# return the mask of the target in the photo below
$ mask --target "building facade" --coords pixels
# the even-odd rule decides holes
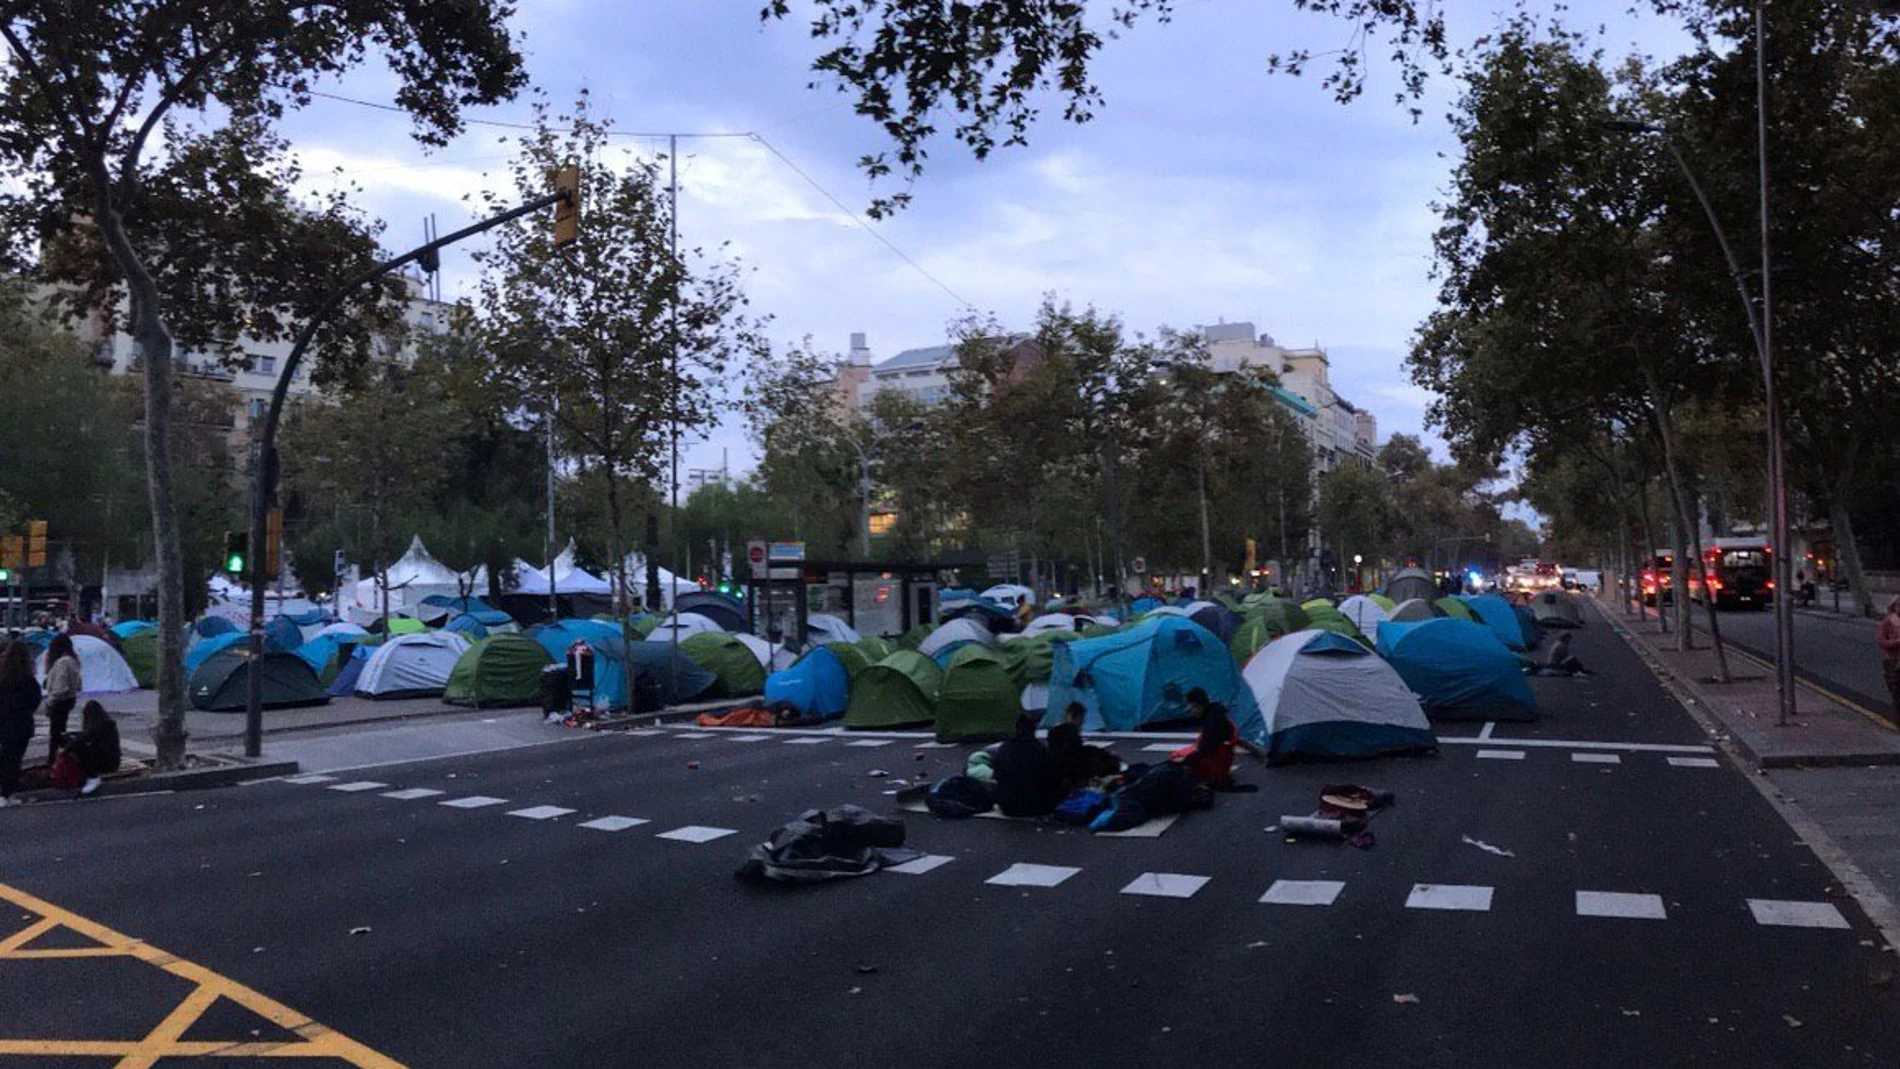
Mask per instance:
[[[1289,348],[1278,345],[1268,334],[1257,332],[1254,323],[1242,321],[1201,327],[1209,367],[1217,372],[1230,373],[1261,366],[1275,373],[1281,381],[1276,396],[1302,427],[1312,453],[1314,479],[1342,463],[1371,468],[1376,458],[1378,443],[1377,417],[1349,401],[1334,391],[1330,379],[1330,359],[1323,347]]]

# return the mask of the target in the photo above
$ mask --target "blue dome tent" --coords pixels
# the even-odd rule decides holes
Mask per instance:
[[[1468,596],[1461,599],[1482,624],[1489,629],[1500,642],[1510,650],[1521,651],[1529,649],[1524,630],[1511,604],[1502,596],[1492,593]]]
[[[764,701],[768,704],[785,701],[807,717],[830,719],[843,715],[847,707],[850,689],[849,673],[833,650],[820,646],[811,649],[790,667],[771,673],[765,682]]]
[[[234,630],[211,637],[202,638],[192,644],[186,653],[184,665],[188,680],[204,662],[214,655],[226,649],[247,643],[249,637],[247,633]]]
[[[1443,720],[1530,721],[1537,719],[1535,701],[1517,656],[1503,646],[1485,625],[1451,618],[1439,618],[1414,622],[1389,621],[1380,627],[1377,650],[1420,699],[1429,717]]]
[[[1043,724],[1054,727],[1070,703],[1079,701],[1089,710],[1085,729],[1131,731],[1145,725],[1188,717],[1185,693],[1198,687],[1207,693],[1211,701],[1225,704],[1243,739],[1265,744],[1266,728],[1253,693],[1245,683],[1227,647],[1212,632],[1181,616],[1159,616],[1112,635],[1058,644],[1054,649],[1049,701]]]

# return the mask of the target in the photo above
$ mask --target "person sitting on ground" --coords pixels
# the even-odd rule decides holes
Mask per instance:
[[[19,783],[22,759],[35,731],[35,712],[42,701],[42,691],[34,676],[28,642],[16,640],[0,646],[0,807],[15,804],[12,797]]]
[[[1018,717],[1015,735],[999,747],[992,762],[999,809],[1008,817],[1041,817],[1052,813],[1069,793],[1056,760],[1036,737],[1034,721],[1026,715]]]
[[[1591,674],[1571,652],[1571,635],[1567,632],[1561,632],[1553,643],[1545,661],[1539,670],[1540,674],[1573,676]]]
[[[1250,791],[1258,789],[1256,785],[1242,785],[1233,780],[1232,771],[1236,748],[1241,749],[1264,761],[1268,755],[1264,749],[1240,737],[1225,705],[1217,702],[1203,702],[1199,736],[1194,743],[1171,754],[1170,759],[1181,763],[1195,781],[1219,791]],[[1205,693],[1196,688],[1192,693],[1200,692],[1205,699]]]
[[[88,701],[81,710],[81,731],[68,740],[66,752],[74,758],[85,778],[79,792],[86,796],[97,790],[104,776],[118,771],[122,758],[117,724],[98,701]]]
[[[1071,787],[1082,786],[1097,778],[1116,775],[1121,771],[1121,761],[1106,749],[1087,745],[1082,742],[1081,727],[1086,717],[1086,708],[1081,702],[1072,702],[1065,708],[1063,721],[1049,729],[1047,741],[1049,751],[1056,761],[1065,783]]]

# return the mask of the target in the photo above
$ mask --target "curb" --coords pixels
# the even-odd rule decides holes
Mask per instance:
[[[107,797],[190,791],[228,787],[247,781],[296,774],[301,768],[295,760],[276,760],[253,763],[234,762],[167,773],[144,773],[107,780],[90,796],[80,796],[76,790],[51,788],[21,792],[18,797],[37,804],[67,801],[78,801]]]

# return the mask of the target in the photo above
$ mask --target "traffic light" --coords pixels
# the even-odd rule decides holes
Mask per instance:
[[[0,584],[9,584],[12,580],[12,574],[10,569],[0,565]]]
[[[25,566],[25,551],[26,539],[21,536],[0,536],[0,565],[10,569],[17,569]]]
[[[228,573],[234,575],[242,575],[247,569],[249,559],[248,544],[248,532],[228,531],[224,536],[223,568]]]
[[[578,241],[580,214],[580,171],[576,164],[567,164],[555,171],[552,176],[555,191],[565,195],[564,199],[556,204],[553,222],[553,240],[555,247],[560,248]]]
[[[30,567],[43,567],[46,563],[48,522],[43,520],[30,520],[28,525],[26,565]]]

